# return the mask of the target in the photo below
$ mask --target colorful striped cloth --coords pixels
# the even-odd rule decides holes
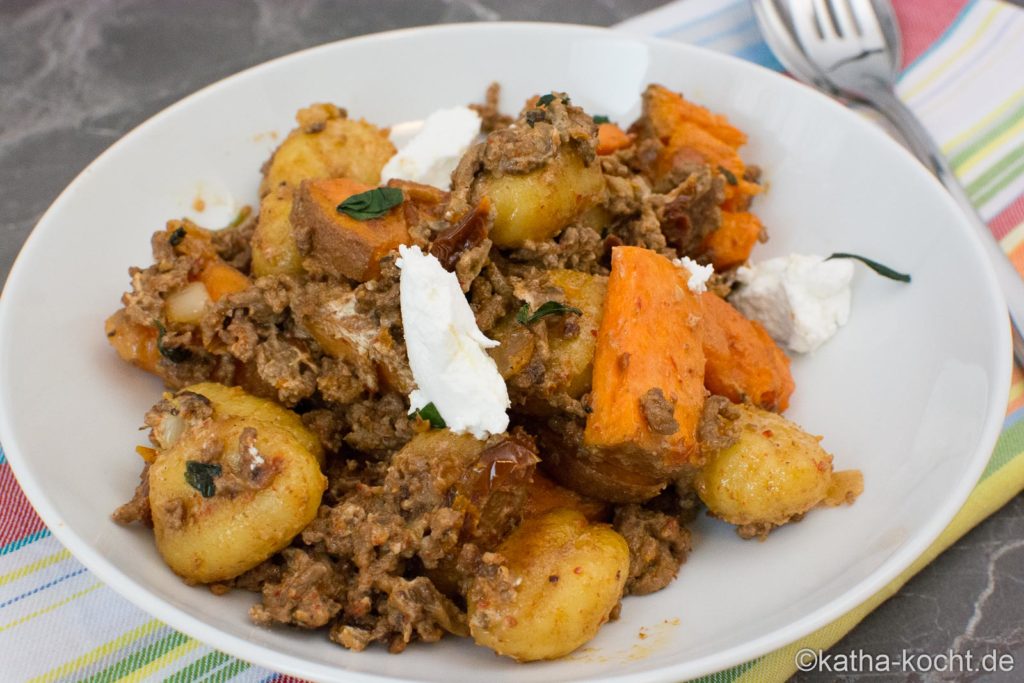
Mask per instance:
[[[283,682],[295,680],[248,664],[211,649],[154,620],[96,579],[50,535],[21,493],[0,450],[0,662],[3,681],[150,681],[218,683],[224,681]],[[899,90],[940,142],[984,217],[1024,274],[1024,69],[1024,11],[993,0],[963,2],[897,0],[908,65]],[[946,547],[1024,488],[1024,376],[1016,369],[1004,430],[982,479],[963,509],[939,539],[911,568],[870,600],[832,624],[790,646],[733,669],[704,678],[708,681],[782,680],[794,672],[793,654],[801,647],[828,648]],[[746,0],[685,0],[623,23],[622,30],[661,36],[728,52],[777,70],[782,70],[761,39]]]

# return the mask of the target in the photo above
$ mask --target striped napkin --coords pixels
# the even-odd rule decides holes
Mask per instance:
[[[293,679],[229,657],[171,629],[128,603],[84,568],[49,533],[21,493],[0,450],[0,670],[3,681],[49,681],[289,682]],[[966,4],[952,0],[896,0],[909,65],[898,90],[939,141],[978,208],[1019,268],[1024,274],[1024,68],[1024,11],[994,0],[973,0]],[[934,545],[904,574],[855,610],[797,643],[702,681],[783,680],[794,672],[794,653],[801,648],[828,648],[948,546],[1024,488],[1024,376],[1015,369],[1005,428],[980,482],[962,510]],[[782,70],[761,39],[746,0],[684,0],[623,23],[622,30],[683,41],[726,52],[777,70]]]

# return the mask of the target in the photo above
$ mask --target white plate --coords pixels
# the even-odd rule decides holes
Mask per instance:
[[[376,35],[319,47],[256,67],[202,90],[154,117],[110,148],[72,183],[40,221],[11,272],[0,307],[0,430],[9,460],[26,493],[57,537],[99,577],[154,616],[222,650],[280,671],[319,680],[364,680],[374,677],[444,681],[531,681],[594,678],[676,681],[738,664],[797,639],[862,602],[911,563],[952,518],[980,474],[998,433],[1008,391],[1010,348],[1002,299],[965,220],[940,187],[910,156],[868,123],[811,90],[750,64],[692,47],[571,26],[496,24],[445,26]],[[186,213],[196,193],[253,203],[261,164],[300,105],[331,100],[380,125],[422,117],[436,108],[478,100],[491,80],[503,83],[503,108],[514,111],[529,94],[562,89],[590,111],[628,122],[647,83],[661,82],[726,115],[751,136],[745,158],[762,165],[771,190],[755,204],[772,236],[755,258],[792,251],[863,253],[914,275],[912,285],[893,283],[861,270],[856,277],[852,321],[817,354],[793,362],[797,389],[789,416],[824,438],[839,467],[862,468],[867,490],[853,507],[815,512],[762,543],[741,541],[730,527],[703,517],[696,525],[695,549],[676,582],[658,595],[624,600],[621,620],[605,626],[586,650],[562,661],[520,666],[455,637],[392,657],[378,647],[356,654],[327,642],[326,634],[255,628],[246,617],[249,593],[217,598],[204,589],[186,587],[160,562],[148,531],[114,525],[108,514],[132,492],[141,463],[133,453],[143,413],[159,397],[160,382],[120,362],[104,340],[102,323],[128,285],[127,266],[150,263],[149,237],[166,219]]]

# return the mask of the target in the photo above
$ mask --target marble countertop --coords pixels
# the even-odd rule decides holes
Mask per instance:
[[[407,26],[475,20],[540,20],[609,25],[662,4],[661,0],[371,0],[216,1],[100,0],[0,0],[0,278],[1,282],[35,222],[60,191],[105,148],[147,117],[196,89],[239,70],[298,49],[351,36]],[[1020,680],[1024,669],[1024,497],[1019,496],[948,550],[835,646],[834,652],[896,653],[903,648],[932,654],[971,648],[977,652],[997,649],[1015,656],[1018,673],[986,675],[974,681]],[[800,674],[798,681],[843,679],[838,674]],[[874,675],[876,680],[904,680],[904,676]]]

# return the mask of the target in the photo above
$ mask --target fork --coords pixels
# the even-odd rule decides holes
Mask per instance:
[[[887,118],[904,140],[909,150],[931,171],[963,209],[974,228],[988,257],[1006,300],[1011,322],[1014,356],[1018,364],[1024,365],[1024,340],[1020,334],[1024,321],[1024,282],[980,216],[937,145],[917,118],[895,93],[901,59],[901,39],[890,0],[752,0],[754,12],[766,41],[780,62],[797,78],[829,94],[870,106]]]

